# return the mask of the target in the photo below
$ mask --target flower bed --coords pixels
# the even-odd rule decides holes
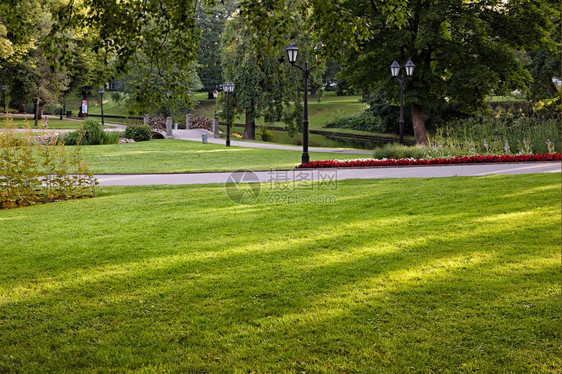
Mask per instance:
[[[416,165],[437,165],[456,164],[479,163],[508,163],[519,162],[542,161],[561,161],[561,153],[556,154],[524,155],[504,155],[498,156],[494,155],[488,156],[469,156],[433,159],[428,160],[422,159],[385,159],[381,160],[371,159],[367,159],[343,161],[332,160],[320,161],[312,161],[305,164],[298,165],[297,168],[321,168],[344,167],[370,167]]]

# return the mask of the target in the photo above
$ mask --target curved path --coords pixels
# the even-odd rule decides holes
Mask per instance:
[[[214,138],[211,132],[201,129],[192,129],[188,130],[172,130],[173,139],[201,142],[203,133],[207,134],[207,142],[215,144],[225,144],[225,139]],[[302,146],[295,146],[260,142],[244,141],[240,141],[235,138],[230,140],[232,146],[267,149],[289,150],[302,151]],[[374,152],[366,150],[335,148],[310,147],[309,152],[319,152],[341,154],[348,154],[367,155],[371,156]],[[125,131],[126,125],[111,123],[106,121],[105,125],[109,127],[104,131]],[[40,129],[32,128],[30,132],[59,132],[61,133],[75,131],[71,129]],[[14,114],[13,117],[33,117],[33,115],[27,114]],[[51,120],[55,120],[59,118],[58,116],[48,115],[43,115]],[[71,118],[64,118],[68,120],[81,121],[81,119]],[[23,129],[19,129],[15,132],[24,132],[29,130]]]
[[[529,162],[528,163],[492,164],[477,164],[426,166],[379,167],[369,168],[341,168],[278,170],[248,172],[219,172],[197,173],[163,174],[100,175],[95,175],[101,186],[163,185],[212,184],[236,181],[238,183],[251,183],[259,181],[263,183],[303,180],[318,180],[327,181],[353,179],[413,178],[424,178],[464,176],[480,176],[510,174],[555,173],[561,173],[561,162]]]

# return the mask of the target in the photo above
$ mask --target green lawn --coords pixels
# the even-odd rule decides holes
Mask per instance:
[[[560,347],[560,176],[546,174],[471,178],[340,181],[336,190],[278,192],[279,186],[263,185],[257,204],[237,206],[228,199],[222,185],[165,187],[105,188],[98,198],[0,211],[0,372],[85,372],[286,373],[560,373]],[[282,192],[302,200],[295,203],[279,202],[275,194]],[[331,197],[330,203],[312,204],[319,196]]]
[[[68,120],[66,119],[61,120],[57,119],[49,118],[48,123],[48,129],[78,129],[81,123],[81,121]],[[17,117],[12,119],[14,124],[20,129],[29,128],[35,129],[35,122],[32,117],[26,118]],[[5,117],[0,116],[0,128],[5,127]],[[37,128],[42,128],[44,121],[39,119]]]
[[[126,144],[86,146],[82,147],[82,154],[94,173],[157,173],[207,171],[234,170],[245,169],[249,170],[292,169],[301,162],[302,151],[290,151],[237,147],[228,148],[223,145],[177,140],[150,140],[152,141]],[[370,155],[349,155],[329,153],[310,152],[311,160],[350,159],[365,157]]]

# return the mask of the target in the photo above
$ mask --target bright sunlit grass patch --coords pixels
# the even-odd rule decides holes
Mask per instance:
[[[152,141],[127,144],[115,144],[83,147],[83,156],[94,173],[120,174],[125,173],[159,173],[238,170],[292,169],[300,163],[302,151],[298,151],[234,147],[227,148],[223,145],[215,144],[202,144],[198,142],[175,140],[150,140]],[[334,158],[334,153],[309,152],[313,160],[322,160]],[[338,154],[338,158],[357,158],[357,155]]]
[[[255,205],[237,205],[229,200],[222,185],[103,188],[99,197],[0,212],[0,372],[132,372],[352,372],[401,373],[405,372],[558,373],[560,368],[560,175],[521,175],[470,178],[340,181],[335,191],[287,191],[293,195],[331,194],[336,200],[329,204],[269,203],[272,192],[265,185]]]

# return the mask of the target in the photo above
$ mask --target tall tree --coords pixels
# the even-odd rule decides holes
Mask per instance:
[[[285,45],[274,47],[273,43],[267,48],[261,49],[257,47],[256,36],[244,21],[243,17],[235,16],[227,23],[221,45],[221,57],[224,76],[226,80],[231,80],[235,83],[236,87],[233,97],[233,107],[240,112],[244,113],[246,118],[244,138],[255,139],[256,119],[263,116],[266,123],[283,120],[292,130],[296,130],[295,125],[299,125],[299,116],[302,112],[299,106],[298,90],[302,85],[302,77],[299,70],[292,69],[285,57]],[[310,38],[302,36],[302,28],[306,26],[302,20],[295,23],[295,27],[286,36],[285,40],[299,41],[301,48],[301,59],[310,58],[310,51],[314,46]],[[322,74],[325,68],[319,67],[309,81],[312,84],[320,85]]]
[[[361,47],[359,51],[348,54],[346,76],[358,82],[368,82],[370,86],[397,100],[399,91],[390,78],[389,66],[394,59],[403,64],[410,58],[416,65],[415,76],[407,83],[406,100],[410,107],[416,141],[422,144],[427,142],[424,113],[429,108],[452,102],[457,103],[462,111],[471,112],[483,105],[485,97],[493,91],[500,93],[525,88],[531,76],[514,52],[523,48],[534,49],[550,44],[548,37],[552,24],[548,16],[548,7],[542,2],[488,0],[481,2],[467,2],[463,0],[411,0],[404,2],[407,21],[399,26],[386,22],[387,18],[375,1],[349,1],[355,6],[355,14],[369,20],[372,35]]]
[[[209,99],[214,98],[212,93],[223,81],[222,76],[220,47],[221,37],[227,20],[236,10],[238,1],[228,0],[210,9],[202,6],[197,7],[197,16],[196,25],[198,29],[200,37],[199,48],[197,60],[197,72],[205,89],[207,90]]]

